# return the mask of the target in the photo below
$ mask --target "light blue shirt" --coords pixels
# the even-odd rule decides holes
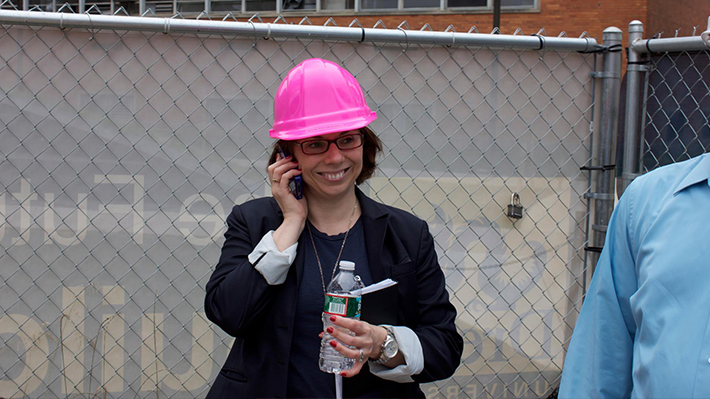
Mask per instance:
[[[660,168],[635,179],[623,194],[611,218],[604,247],[574,331],[563,369],[559,398],[710,398],[710,153],[689,160]]]

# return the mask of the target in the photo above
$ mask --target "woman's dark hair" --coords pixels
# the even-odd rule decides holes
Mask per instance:
[[[376,161],[377,157],[382,151],[382,142],[368,126],[359,129],[363,136],[363,168],[356,180],[356,184],[359,185],[374,175],[377,165]],[[278,152],[278,147],[280,147],[290,154],[294,154],[295,141],[278,140],[273,146],[272,152],[267,165],[273,164],[276,160]]]

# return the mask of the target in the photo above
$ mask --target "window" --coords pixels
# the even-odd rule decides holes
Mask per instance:
[[[501,7],[531,8],[535,6],[535,0],[501,0]]]
[[[448,0],[447,3],[449,8],[470,7],[488,7],[488,0]],[[531,8],[535,7],[535,0],[501,0],[501,8]],[[493,6],[493,0],[491,0],[491,9]]]
[[[361,0],[361,7],[363,10],[386,9],[398,9],[398,0]]]
[[[404,0],[404,8],[440,8],[440,0]]]
[[[282,12],[286,15],[290,12],[314,12],[318,10],[322,12],[345,10],[355,10],[357,0],[210,0],[210,11],[218,13],[239,13],[243,11],[247,13],[266,12]],[[360,0],[360,10],[368,12],[418,9],[424,11],[446,9],[471,9],[492,10],[494,0]],[[184,13],[188,12],[197,13],[205,9],[205,0],[177,0],[177,11]],[[536,7],[540,0],[501,0],[501,7],[505,9],[527,9]]]
[[[316,10],[316,0],[283,0],[282,6],[282,10],[285,12],[297,10]]]
[[[245,10],[248,12],[276,11],[276,2],[273,0],[243,0],[246,4]]]
[[[448,7],[454,8],[455,7],[486,7],[487,5],[487,0],[448,0]]]
[[[355,0],[321,0],[321,5],[322,9],[327,10],[350,10],[354,9],[355,4]]]

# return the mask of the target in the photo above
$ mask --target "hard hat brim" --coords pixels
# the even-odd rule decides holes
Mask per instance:
[[[276,139],[289,141],[309,138],[328,134],[332,133],[345,132],[362,128],[368,125],[377,118],[375,111],[370,111],[368,115],[364,115],[346,120],[340,120],[336,117],[329,122],[322,122],[323,115],[318,116],[322,123],[310,124],[308,118],[302,118],[298,120],[291,120],[286,123],[275,124],[273,128],[269,130],[270,137]]]

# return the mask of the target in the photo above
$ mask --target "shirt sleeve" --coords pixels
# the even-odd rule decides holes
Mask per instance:
[[[566,354],[558,398],[612,398],[617,399],[630,397],[632,386],[632,367],[633,345],[636,328],[630,304],[630,298],[637,289],[638,281],[636,272],[634,231],[633,212],[634,183],[632,183],[621,198],[611,217],[603,250],[601,254],[572,336],[569,348]]]
[[[284,283],[287,277],[288,271],[296,256],[298,243],[293,244],[282,252],[278,250],[273,238],[273,229],[265,234],[252,252],[248,256],[249,261],[259,273],[261,273],[269,285],[279,285]]]
[[[383,379],[389,380],[401,383],[415,382],[410,376],[418,374],[424,369],[424,362],[422,346],[415,332],[407,327],[401,326],[391,326],[398,344],[399,350],[405,357],[405,364],[396,367],[391,369],[385,366],[369,362],[370,369],[371,373]]]

